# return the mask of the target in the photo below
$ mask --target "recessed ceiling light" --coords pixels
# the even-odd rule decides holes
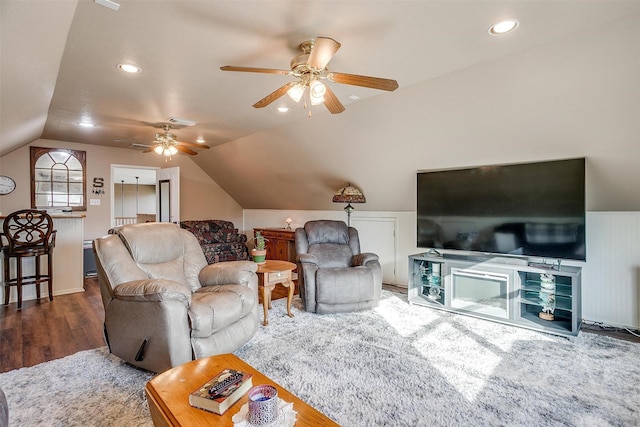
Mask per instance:
[[[142,69],[132,64],[120,63],[122,64],[118,64],[118,68],[123,71],[129,73],[140,73]]]
[[[84,121],[83,122],[79,122],[78,125],[82,127],[91,128],[97,126],[93,123]]]
[[[282,107],[278,107],[277,110],[278,112],[285,113],[290,111],[290,108],[285,106],[280,106]]]
[[[499,35],[507,33],[516,29],[519,24],[517,20],[513,19],[509,19],[500,22],[494,25],[488,30],[489,34],[494,35]]]
[[[356,95],[351,95],[348,97],[352,100],[356,100],[360,99],[360,97]]]
[[[199,143],[205,143],[205,139],[202,137],[198,137],[200,138],[197,138],[196,142]]]

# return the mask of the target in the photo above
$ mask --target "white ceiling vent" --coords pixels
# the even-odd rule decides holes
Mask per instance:
[[[178,117],[172,116],[167,119],[167,122],[175,125],[188,126],[194,126],[197,122]]]
[[[120,6],[121,5],[117,3],[109,0],[93,0],[96,2],[95,3],[113,10],[118,11]]]
[[[133,143],[129,145],[129,148],[140,150],[144,150],[149,148],[152,146],[148,144],[137,143]]]

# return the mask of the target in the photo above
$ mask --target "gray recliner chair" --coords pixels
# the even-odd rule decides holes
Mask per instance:
[[[306,311],[320,313],[348,312],[373,308],[379,302],[382,286],[382,274],[378,256],[372,253],[361,253],[358,233],[355,228],[347,226],[343,221],[319,220],[307,222],[304,227],[296,229],[295,237],[297,256],[299,290]]]
[[[232,261],[208,265],[197,239],[193,234],[172,223],[144,223],[123,226],[110,230],[110,235],[94,240],[93,244],[105,313],[105,336],[111,352],[129,363],[154,372],[161,372],[194,359],[219,354],[233,352],[251,339],[258,328],[257,265],[249,261]]]

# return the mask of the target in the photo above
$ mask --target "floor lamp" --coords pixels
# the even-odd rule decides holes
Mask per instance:
[[[347,206],[343,209],[347,212],[348,218],[348,226],[350,226],[350,216],[354,208],[350,203],[365,203],[366,199],[363,193],[357,188],[348,183],[346,187],[341,188],[333,197],[332,201],[336,203],[347,203]]]

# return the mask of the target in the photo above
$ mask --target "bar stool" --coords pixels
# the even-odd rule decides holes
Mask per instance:
[[[53,226],[53,219],[44,211],[27,209],[14,212],[6,217],[3,224],[3,231],[0,235],[0,248],[3,254],[4,270],[4,279],[2,283],[5,289],[5,298],[4,305],[8,305],[11,286],[16,286],[18,294],[17,307],[21,309],[22,299],[22,286],[35,284],[37,300],[41,298],[40,283],[48,282],[48,290],[49,300],[53,301],[53,268],[52,255],[55,244],[56,230],[52,230]],[[28,257],[35,257],[35,275],[23,276],[22,260]],[[41,273],[40,257],[47,255],[47,271],[45,275]],[[10,258],[16,258],[16,277],[12,279],[10,272]]]

